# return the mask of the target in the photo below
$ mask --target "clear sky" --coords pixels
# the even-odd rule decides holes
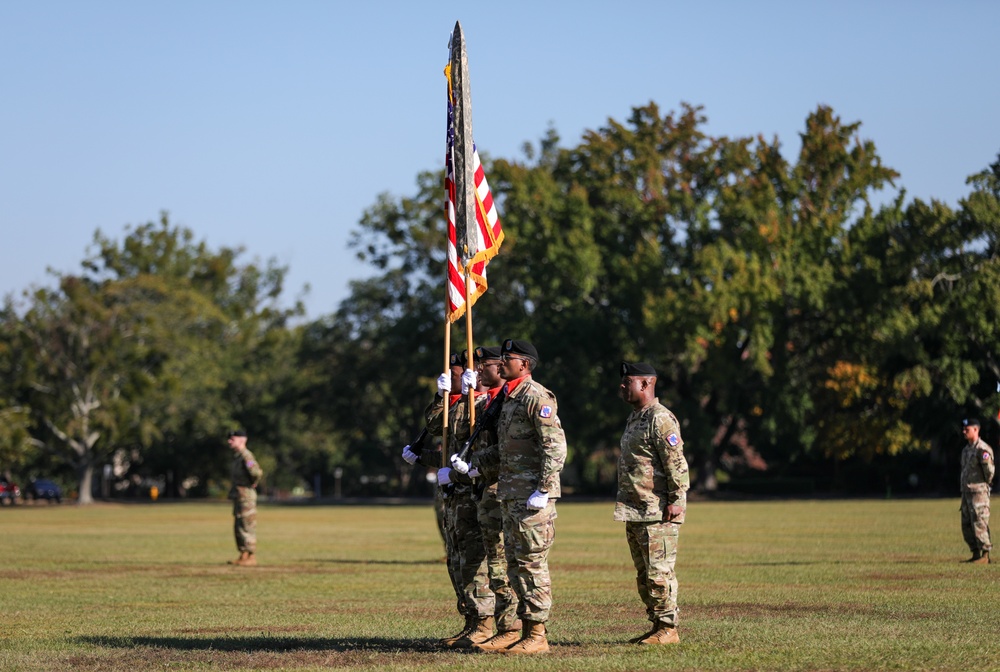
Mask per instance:
[[[257,0],[85,0],[1,0],[0,20],[0,296],[52,281],[45,270],[76,271],[97,229],[119,240],[126,226],[156,220],[162,210],[213,246],[244,246],[247,260],[272,258],[289,267],[288,297],[311,285],[305,300],[310,319],[332,312],[349,291],[349,282],[371,273],[346,246],[350,232],[380,193],[413,195],[417,173],[443,165],[447,44],[454,23],[461,20],[468,44],[475,138],[480,150],[494,157],[523,158],[521,148],[554,127],[567,147],[578,143],[584,131],[627,118],[632,107],[654,101],[666,112],[685,102],[704,106],[710,134],[778,136],[793,161],[806,116],[820,104],[830,104],[845,122],[862,121],[861,136],[874,141],[885,164],[898,170],[909,198],[938,199],[954,206],[968,191],[964,178],[987,167],[1000,154],[1000,77],[996,49],[1000,26],[1000,1],[891,0],[822,2],[524,1],[489,2]]]

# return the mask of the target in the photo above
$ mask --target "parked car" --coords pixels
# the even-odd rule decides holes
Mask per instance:
[[[33,479],[24,491],[24,496],[25,500],[33,500],[44,499],[50,501],[61,502],[62,494],[60,487],[52,481],[47,479]]]
[[[14,505],[21,497],[21,492],[17,484],[10,481],[4,477],[0,477],[0,504],[5,505]]]

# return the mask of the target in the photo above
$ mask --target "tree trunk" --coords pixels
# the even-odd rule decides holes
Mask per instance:
[[[92,504],[94,500],[92,495],[93,475],[94,467],[92,459],[84,459],[77,468],[78,490],[78,504],[82,505],[87,504]]]

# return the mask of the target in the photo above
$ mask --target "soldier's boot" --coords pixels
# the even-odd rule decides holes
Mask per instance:
[[[473,626],[474,621],[474,617],[466,614],[465,619],[465,625],[461,631],[452,636],[439,640],[439,644],[451,648],[460,639],[469,633]]]
[[[980,559],[982,555],[982,551],[978,549],[974,549],[970,558],[963,562],[970,563],[976,563]]]
[[[487,617],[476,617],[471,629],[461,638],[455,642],[454,648],[472,648],[474,645],[482,643],[490,639],[493,635],[495,620],[491,615]]]
[[[517,655],[526,654],[539,654],[549,652],[550,649],[546,634],[545,624],[541,622],[532,621],[525,619],[523,622],[523,629],[522,638],[510,646],[500,651],[501,653]]]
[[[237,559],[227,561],[227,564],[234,565],[239,565],[249,556],[249,552],[243,551]]]
[[[498,630],[497,634],[485,641],[481,643],[476,644],[471,647],[475,652],[497,652],[507,648],[521,639],[523,625],[522,621],[518,619],[512,623],[510,629],[506,630]]]
[[[257,566],[257,560],[254,552],[248,552],[244,554],[246,557],[241,556],[241,558],[235,562],[237,565],[245,567],[253,567]]]
[[[629,639],[628,643],[632,644],[636,644],[655,633],[657,630],[657,625],[655,621],[651,628],[646,632],[638,636]]]
[[[675,627],[670,626],[662,621],[658,621],[654,630],[650,635],[638,642],[641,645],[659,645],[674,644],[679,642],[679,636]]]
[[[974,557],[970,562],[973,564],[990,564],[990,556],[989,551],[978,551],[978,557]]]

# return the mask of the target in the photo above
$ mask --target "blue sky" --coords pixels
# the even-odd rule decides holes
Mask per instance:
[[[555,127],[567,147],[577,144],[583,131],[628,118],[631,108],[654,100],[666,112],[685,102],[703,106],[713,135],[778,137],[793,161],[806,116],[820,104],[830,104],[845,122],[862,121],[861,136],[874,141],[885,163],[899,171],[909,198],[938,199],[954,206],[968,191],[964,178],[987,167],[1000,154],[1000,87],[995,46],[1000,24],[1000,3],[973,0],[955,3],[885,0],[830,2],[521,2],[492,3],[174,0],[170,2],[3,0],[0,14],[0,296],[52,281],[45,270],[75,271],[97,229],[120,240],[126,227],[157,219],[162,209],[212,246],[244,246],[245,260],[274,258],[289,267],[288,298],[311,286],[305,301],[310,319],[332,312],[349,291],[349,281],[371,273],[346,246],[350,233],[380,193],[412,195],[417,173],[443,165],[444,77],[449,33],[459,19],[467,37],[475,137],[480,150],[494,157],[522,158],[522,146]]]

